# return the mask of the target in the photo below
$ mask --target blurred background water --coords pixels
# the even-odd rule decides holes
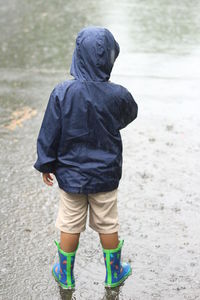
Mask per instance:
[[[196,0],[173,0],[91,1],[45,1],[0,0],[0,13],[1,40],[0,53],[0,155],[1,161],[0,176],[1,212],[0,216],[1,228],[1,270],[0,293],[1,299],[158,299],[200,299],[200,268],[199,264],[200,246],[199,234],[200,230],[199,217],[200,211],[199,186],[200,164],[199,160],[200,144],[199,134],[200,128],[199,112],[200,102],[199,82],[200,76],[200,24],[199,20],[200,2]],[[119,43],[121,51],[113,70],[111,80],[127,87],[132,93],[139,107],[138,119],[121,132],[124,144],[123,174],[119,188],[119,215],[121,227],[120,236],[125,239],[123,258],[131,262],[134,274],[119,288],[109,291],[104,288],[104,262],[97,234],[89,228],[82,234],[75,268],[76,288],[74,292],[63,292],[57,285],[51,275],[52,265],[58,258],[53,240],[60,237],[54,225],[58,209],[58,191],[55,183],[53,189],[43,185],[40,174],[32,167],[36,159],[36,141],[44,112],[51,91],[57,83],[70,77],[69,72],[76,36],[81,28],[90,25],[96,25],[106,27],[112,32]]]

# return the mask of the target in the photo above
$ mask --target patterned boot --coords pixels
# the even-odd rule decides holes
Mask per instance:
[[[120,285],[132,272],[130,264],[126,263],[121,263],[121,249],[124,242],[124,240],[120,240],[120,241],[117,248],[115,249],[105,249],[102,247],[103,248],[104,258],[106,269],[105,287],[115,287]]]
[[[76,252],[78,248],[79,244],[77,245],[77,249],[73,252],[65,252],[60,248],[60,244],[56,241],[54,240],[55,243],[58,249],[59,259],[59,263],[54,264],[52,271],[52,273],[55,279],[63,289],[71,289],[75,287],[75,281],[74,277],[73,272],[74,265]]]

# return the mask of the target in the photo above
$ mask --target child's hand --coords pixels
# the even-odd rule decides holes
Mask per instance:
[[[48,186],[52,186],[53,184],[53,177],[49,174],[51,173],[43,173],[42,177],[43,175],[43,179],[44,183],[48,185]]]

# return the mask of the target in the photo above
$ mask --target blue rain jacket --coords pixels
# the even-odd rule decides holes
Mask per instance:
[[[59,187],[68,192],[85,194],[110,191],[118,187],[122,172],[122,143],[120,131],[136,118],[138,109],[137,105],[129,91],[121,85],[115,84],[109,81],[114,62],[119,53],[119,46],[110,31],[104,28],[98,27],[87,27],[80,31],[77,37],[75,50],[74,50],[70,72],[74,79],[64,81],[56,86],[51,93],[45,113],[37,141],[37,151],[38,157],[34,167],[39,171],[45,173],[53,173],[56,177]]]

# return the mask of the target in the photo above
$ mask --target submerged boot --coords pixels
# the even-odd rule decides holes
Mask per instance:
[[[124,242],[124,240],[120,240],[120,241],[117,248],[115,249],[105,249],[102,247],[103,248],[104,258],[106,269],[105,287],[115,287],[120,285],[132,272],[130,264],[126,263],[121,263],[121,249]]]
[[[75,287],[75,281],[74,277],[73,272],[74,265],[76,252],[78,248],[79,244],[77,245],[77,249],[73,252],[65,252],[60,248],[60,244],[56,241],[54,240],[55,243],[58,249],[59,259],[59,263],[54,264],[52,271],[52,273],[54,277],[59,284],[63,289],[70,289]]]

